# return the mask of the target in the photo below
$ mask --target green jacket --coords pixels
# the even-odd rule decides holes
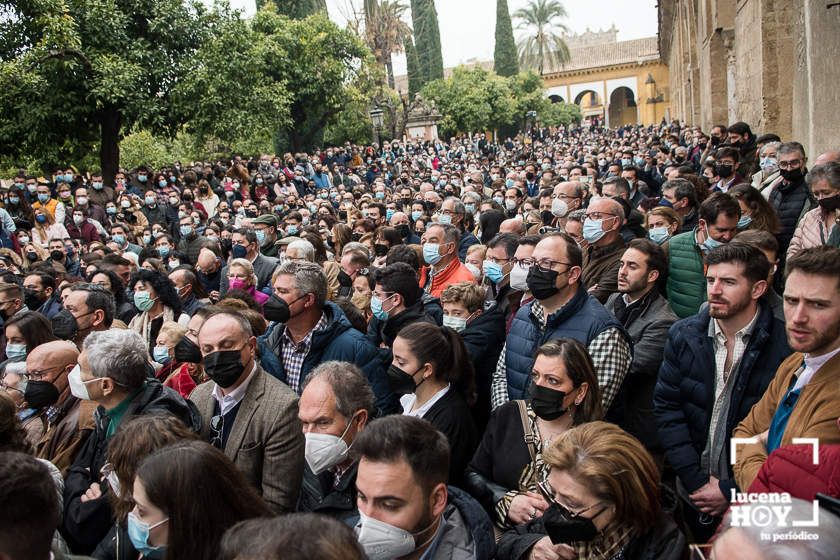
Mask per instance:
[[[668,242],[669,262],[669,268],[667,282],[667,297],[673,311],[680,318],[685,318],[697,314],[702,303],[706,300],[706,286],[703,256],[700,247],[696,244],[695,230],[673,236]]]

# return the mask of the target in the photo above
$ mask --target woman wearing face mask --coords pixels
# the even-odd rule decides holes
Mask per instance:
[[[186,325],[190,319],[188,315],[181,313],[182,306],[174,285],[170,279],[161,272],[146,270],[142,268],[133,273],[130,284],[134,293],[133,297],[135,305],[139,312],[129,323],[128,328],[140,334],[144,339],[148,347],[149,355],[153,353],[158,335],[164,322],[169,321],[175,321],[181,325]]]
[[[491,389],[492,379],[505,339],[505,318],[504,313],[499,306],[494,306],[484,312],[485,291],[483,287],[469,282],[461,282],[447,287],[442,293],[440,299],[444,312],[443,325],[460,333],[474,368],[477,397],[476,403],[472,410],[476,426],[482,432],[490,416]]]
[[[174,443],[161,449],[144,459],[137,469],[133,484],[132,496],[135,506],[127,515],[127,533],[134,548],[146,558],[158,558],[212,560],[219,558],[219,545],[225,530],[242,520],[272,515],[270,509],[232,462],[220,451],[205,442],[194,441]]]
[[[789,259],[803,249],[823,245],[836,247],[840,246],[840,162],[829,162],[816,166],[811,169],[806,177],[806,182],[814,198],[817,202],[817,207],[807,212],[798,223],[786,254]]]
[[[208,217],[215,217],[217,213],[217,208],[220,202],[219,196],[213,191],[208,181],[203,179],[198,182],[195,197],[196,202],[200,203],[207,212]]]
[[[50,213],[42,209],[34,210],[35,222],[31,230],[33,243],[46,247],[50,239],[66,239],[70,237],[64,225],[56,222]]]
[[[48,250],[39,244],[28,242],[25,244],[21,244],[23,256],[22,260],[24,269],[29,271],[35,263],[48,260],[49,254]]]
[[[645,227],[648,233],[648,238],[659,245],[661,245],[667,241],[674,235],[680,231],[680,227],[682,222],[680,216],[671,208],[663,206],[658,206],[653,208],[647,213]]]
[[[33,211],[22,190],[12,186],[4,200],[5,204],[4,208],[9,214],[18,230],[29,230],[33,227],[35,220]]]
[[[392,346],[393,360],[388,372],[389,382],[393,391],[401,396],[400,401],[404,414],[426,419],[447,437],[451,447],[450,482],[458,486],[477,443],[477,433],[469,407],[476,402],[473,366],[461,337],[455,330],[428,323],[417,322],[407,325],[400,330]]]
[[[497,556],[498,560],[511,560],[525,558],[551,558],[593,560],[608,558],[679,560],[686,557],[688,552],[685,537],[669,515],[665,513],[659,489],[659,472],[653,459],[638,440],[613,424],[599,421],[575,427],[562,434],[545,450],[544,457],[547,474],[540,479],[540,491],[550,505],[542,516],[505,532],[499,542]]]
[[[125,223],[129,225],[136,236],[142,236],[143,230],[150,227],[148,220],[142,211],[137,199],[128,195],[123,195],[119,197],[118,208],[118,212],[116,216],[116,221]]]
[[[109,532],[92,553],[92,557],[97,559],[136,560],[140,554],[133,546],[127,530],[127,515],[135,506],[132,496],[133,484],[137,467],[146,457],[168,445],[197,439],[197,435],[174,417],[166,414],[155,414],[135,417],[120,425],[107,447],[107,462],[102,468],[101,475],[107,483],[109,500],[112,509],[114,524]]]
[[[737,200],[741,209],[741,214],[738,224],[738,230],[757,229],[766,231],[777,235],[781,228],[778,215],[775,209],[762,195],[758,190],[745,183],[733,186],[727,193]]]
[[[764,144],[759,151],[759,170],[751,176],[751,185],[764,194],[769,192],[780,180],[777,152],[781,142],[775,141]]]
[[[116,318],[121,321],[127,326],[133,317],[138,314],[138,309],[128,297],[126,293],[124,284],[118,275],[110,270],[97,270],[87,276],[88,282],[99,285],[107,290],[114,296],[116,307]]]
[[[22,362],[26,360],[27,353],[43,343],[57,340],[52,331],[51,323],[41,314],[31,310],[22,312],[6,320],[4,327],[6,345],[5,350],[6,361],[0,365],[0,372],[5,364],[13,362]]]
[[[154,374],[164,385],[173,389],[187,399],[197,384],[190,371],[189,364],[181,362],[175,355],[175,349],[184,337],[187,331],[187,327],[171,321],[167,321],[162,326],[156,340],[152,355],[153,361],[161,365]]]
[[[538,483],[547,470],[543,454],[553,440],[573,426],[598,420],[602,417],[600,393],[593,363],[585,347],[576,340],[561,338],[544,344],[537,350],[528,391],[528,399],[524,401],[511,401],[493,411],[482,441],[469,466],[465,487],[485,508],[499,530],[522,524],[542,516],[549,505],[539,491]]]
[[[243,258],[238,258],[230,261],[228,265],[228,274],[229,290],[241,290],[253,297],[260,307],[271,297],[260,291],[256,290],[257,279],[251,262]]]
[[[6,363],[0,370],[4,373],[0,379],[0,387],[5,394],[14,404],[16,416],[25,434],[26,443],[34,447],[40,442],[47,430],[48,424],[46,415],[49,405],[36,403],[39,394],[33,392],[33,387],[29,387],[31,382],[26,374],[26,366],[24,362]]]

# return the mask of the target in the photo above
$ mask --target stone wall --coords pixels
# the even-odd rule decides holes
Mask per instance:
[[[826,8],[827,3],[814,0],[659,0],[660,52],[670,68],[671,116],[697,125],[708,131],[711,126],[741,120],[749,123],[756,133],[774,132],[786,140],[795,139],[803,142],[812,158],[828,148],[840,148],[840,112],[837,107],[837,85],[840,81],[840,7]]]

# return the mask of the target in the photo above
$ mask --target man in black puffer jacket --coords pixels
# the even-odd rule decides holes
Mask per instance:
[[[783,281],[783,276],[785,257],[789,245],[801,216],[812,208],[814,204],[810,191],[805,181],[807,159],[804,152],[804,148],[798,142],[788,142],[781,145],[778,149],[777,156],[779,160],[780,175],[783,179],[771,192],[769,200],[778,213],[781,224],[781,231],[776,235],[779,243],[779,260],[775,286],[778,292],[782,292],[784,288]]]
[[[201,417],[193,404],[155,379],[147,376],[148,352],[146,343],[138,333],[128,330],[111,329],[107,331],[93,332],[86,339],[76,367],[67,377],[72,394],[79,399],[95,401],[99,405],[94,415],[95,427],[67,473],[64,490],[64,517],[61,532],[74,553],[89,554],[113,527],[112,512],[108,496],[109,484],[101,470],[107,461],[108,443],[120,424],[135,416],[151,414],[171,414],[197,433],[201,428]]]

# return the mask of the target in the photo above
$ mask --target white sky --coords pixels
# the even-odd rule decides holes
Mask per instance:
[[[444,67],[450,67],[473,60],[492,60],[494,47],[495,17],[496,0],[435,0],[439,21]],[[569,17],[564,22],[575,34],[587,30],[609,29],[613,23],[618,30],[618,41],[657,35],[656,0],[565,0],[564,4]],[[359,9],[363,0],[326,0],[330,17],[340,25],[344,25],[354,6]],[[243,10],[246,16],[254,14],[255,0],[229,0],[232,6]],[[396,75],[405,74],[405,55],[394,56],[394,70]],[[526,5],[529,0],[507,0],[511,13]],[[516,20],[513,20],[514,34],[517,38]],[[410,6],[410,0],[402,0],[405,5]],[[410,22],[410,7],[406,12]]]

